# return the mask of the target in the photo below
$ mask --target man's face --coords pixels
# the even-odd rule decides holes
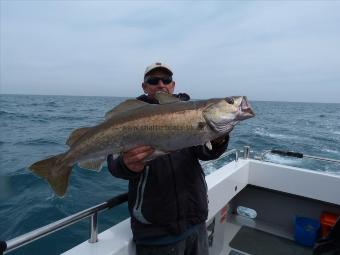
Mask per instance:
[[[152,71],[146,76],[142,85],[144,92],[154,99],[156,92],[161,91],[163,91],[170,94],[173,94],[175,86],[175,82],[171,80],[171,82],[167,83],[171,77],[169,73],[165,70],[160,69],[156,69]],[[157,78],[161,78],[162,79],[157,79]],[[156,85],[155,83],[156,80]]]

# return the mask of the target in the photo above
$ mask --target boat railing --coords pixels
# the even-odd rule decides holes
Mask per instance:
[[[74,224],[79,221],[90,217],[90,237],[88,241],[91,243],[94,243],[98,241],[98,213],[117,206],[127,201],[128,197],[128,193],[124,193],[114,197],[107,201],[62,219],[37,229],[12,239],[7,241],[0,241],[0,254],[5,254],[18,248],[28,244],[43,237],[51,234],[57,231]]]
[[[300,152],[289,151],[285,151],[276,149],[266,150],[258,156],[258,154],[251,156],[250,154],[255,152],[250,150],[250,146],[245,146],[244,145],[243,150],[233,149],[229,150],[223,154],[218,159],[207,162],[202,163],[202,166],[205,166],[219,160],[224,159],[232,155],[233,154],[235,154],[235,161],[237,162],[239,158],[240,154],[243,159],[248,159],[252,158],[257,160],[266,161],[266,156],[269,154],[280,155],[278,156],[294,157],[303,159],[303,158],[333,163],[340,164],[340,160],[336,159],[317,156],[307,155]]]
[[[234,154],[235,156],[234,160],[236,161],[234,162],[238,162],[239,157],[240,153],[241,152],[237,149],[232,149],[230,150],[229,150],[221,155],[218,159],[207,161],[201,162],[201,164],[203,168],[217,161],[221,161],[219,160],[227,158],[230,156]]]
[[[266,160],[266,155],[271,154],[282,156],[300,158],[302,159],[305,158],[319,161],[323,161],[333,163],[340,164],[340,160],[336,159],[329,158],[316,156],[308,155],[299,152],[287,151],[280,150],[274,149],[270,150],[267,150],[263,152],[259,158],[255,158],[257,159],[261,159],[259,160],[264,161]]]

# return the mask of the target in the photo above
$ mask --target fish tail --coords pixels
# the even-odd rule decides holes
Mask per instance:
[[[66,153],[63,153],[58,155],[39,161],[31,165],[29,169],[39,176],[47,180],[47,181],[53,190],[57,195],[61,197],[65,195],[68,186],[68,182],[69,178],[72,168],[72,166],[68,166],[63,160]]]

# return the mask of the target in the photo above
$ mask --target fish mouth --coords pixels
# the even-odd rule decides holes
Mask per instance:
[[[255,113],[252,108],[250,104],[247,99],[247,97],[243,96],[241,100],[241,102],[239,106],[240,113],[239,114],[239,120],[243,120],[251,118],[255,116]]]
[[[241,110],[243,114],[246,114],[244,115],[250,118],[255,116],[255,113],[251,107],[245,107],[247,108],[242,108]]]

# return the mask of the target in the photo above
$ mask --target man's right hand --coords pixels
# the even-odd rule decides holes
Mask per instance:
[[[147,163],[143,160],[152,154],[155,151],[152,147],[148,146],[139,146],[122,153],[121,156],[125,165],[132,171],[137,173],[141,172],[144,168],[146,164]]]

